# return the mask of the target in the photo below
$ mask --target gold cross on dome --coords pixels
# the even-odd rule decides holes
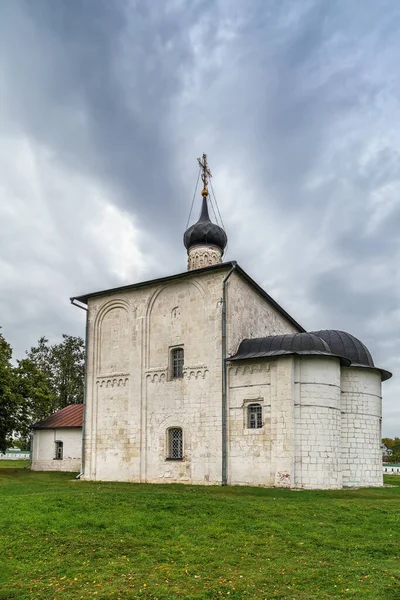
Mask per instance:
[[[212,176],[212,175],[207,163],[207,157],[205,153],[203,153],[202,158],[202,159],[198,158],[198,162],[203,172],[202,173],[203,188],[202,193],[201,191],[202,196],[208,196],[208,181]]]

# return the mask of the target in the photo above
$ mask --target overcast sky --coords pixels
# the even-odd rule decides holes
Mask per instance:
[[[0,0],[0,323],[17,359],[44,334],[54,343],[65,333],[84,336],[84,312],[70,305],[69,296],[185,271],[187,257],[182,242],[197,175],[196,157],[207,151],[213,175],[213,184],[229,239],[227,260],[236,259],[305,329],[336,328],[351,332],[369,346],[377,365],[394,372],[394,378],[384,384],[384,435],[400,435],[400,2],[389,0],[340,1],[285,0]],[[200,195],[195,206],[196,219],[200,208]]]

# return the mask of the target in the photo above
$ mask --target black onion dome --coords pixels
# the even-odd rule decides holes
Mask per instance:
[[[203,200],[201,214],[199,220],[195,224],[188,228],[184,234],[184,244],[187,250],[193,246],[204,245],[218,246],[223,252],[227,244],[227,237],[225,231],[219,226],[211,222],[208,211],[207,198],[203,196]]]
[[[320,337],[314,333],[304,332],[292,334],[269,336],[261,338],[245,339],[240,343],[237,353],[228,359],[231,361],[283,355],[312,355],[333,356],[339,358],[342,364],[346,366],[350,366],[350,360],[339,353],[332,352],[328,344]]]
[[[314,334],[324,340],[329,346],[333,354],[344,356],[351,361],[351,366],[373,368],[379,370],[382,376],[382,380],[388,379],[393,375],[387,371],[375,367],[373,359],[367,347],[358,339],[349,333],[337,330],[321,330],[312,332]]]

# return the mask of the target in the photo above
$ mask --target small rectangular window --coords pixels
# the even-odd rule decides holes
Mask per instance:
[[[174,348],[171,352],[171,378],[183,378],[184,354],[184,348]]]
[[[55,441],[55,459],[58,460],[62,460],[63,458],[63,442],[61,441]]]
[[[168,431],[168,459],[183,459],[183,437],[181,428],[170,428]]]
[[[262,406],[259,404],[250,404],[247,408],[247,427],[250,429],[255,429],[262,428]]]

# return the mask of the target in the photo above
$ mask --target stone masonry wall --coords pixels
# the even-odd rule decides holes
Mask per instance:
[[[379,372],[371,369],[351,367],[342,367],[341,379],[342,443],[343,485],[347,487],[354,486],[381,486],[383,482],[382,472],[381,433],[382,402],[381,395],[381,377]]]
[[[232,364],[229,369],[228,476],[229,483],[233,485],[251,485],[285,487],[291,487],[293,472],[293,380],[293,358],[289,356],[265,361],[245,361]],[[247,413],[249,404],[259,404],[262,408],[262,427],[253,429],[248,427]]]
[[[265,362],[247,361],[239,363],[232,363],[228,370],[229,376],[228,442],[228,483],[234,485],[249,485],[272,486],[274,482],[274,474],[271,467],[272,423],[271,391],[270,376],[270,365]],[[250,404],[259,404],[262,409],[262,427],[251,429],[248,422],[248,409]]]
[[[294,389],[295,428],[295,468],[294,487],[326,489],[342,487],[341,450],[340,374],[340,364],[337,358],[311,357],[302,356],[295,359]]]
[[[90,299],[89,303],[85,454],[85,479],[213,484],[221,483],[221,424],[222,361],[221,346],[222,282],[229,269],[198,274],[194,271],[185,279],[150,285]],[[294,329],[257,293],[237,275],[233,275],[234,282],[228,290],[228,346],[234,349],[243,335],[263,335],[270,332],[289,332]],[[171,427],[181,427],[183,431],[184,460],[176,461],[167,460],[167,430]],[[177,347],[184,348],[184,368],[182,379],[171,378],[171,350]],[[271,475],[263,473],[260,481],[262,485],[271,480]],[[243,476],[239,472],[238,479],[244,483]],[[259,481],[255,478],[252,483],[259,486]]]
[[[293,400],[294,386],[294,369],[295,361],[293,356],[284,356],[271,362],[271,403],[273,407],[272,424],[273,431],[271,455],[272,470],[274,474],[274,483],[275,487],[293,487],[294,473],[294,460],[295,456],[294,437],[295,432],[294,425],[294,404]]]
[[[292,333],[296,333],[298,330],[256,291],[237,273],[233,272],[227,283],[227,323],[228,339],[227,350],[228,356],[233,355],[236,351],[241,341],[246,338],[251,338]]]
[[[126,293],[91,299],[89,305],[89,321],[85,456],[85,479],[165,482],[178,481],[204,483],[219,483],[221,479],[221,306],[222,280],[226,273],[221,271],[188,278],[126,291]],[[184,461],[167,461],[167,429],[172,426],[182,427],[184,440]],[[176,347],[184,348],[184,365],[183,378],[174,380],[171,376],[170,351]]]

